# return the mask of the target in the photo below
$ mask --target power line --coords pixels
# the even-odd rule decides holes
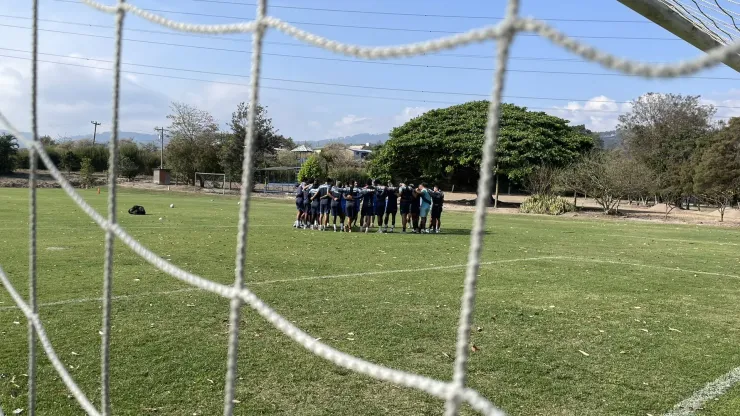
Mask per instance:
[[[452,104],[450,105],[462,104],[460,102],[432,100],[415,99],[366,95],[341,93],[322,91],[266,86],[262,85],[259,87],[264,89],[325,95],[386,100],[406,102],[419,102],[435,104]],[[122,70],[122,73],[173,79],[227,85],[238,86],[248,88],[248,84],[183,77],[161,74],[157,74],[134,71]],[[528,109],[544,111],[574,111],[592,113],[620,113],[623,111],[617,110],[574,109],[560,108],[549,108],[524,106]],[[54,61],[38,60],[38,62],[100,70],[113,71],[113,68],[106,68]],[[19,57],[4,55],[0,55],[0,57],[25,60],[31,60],[32,58]],[[715,117],[719,119],[728,119],[732,117]],[[735,107],[724,107],[727,108],[737,108]]]
[[[286,5],[275,5],[271,4],[269,8],[282,9],[286,9],[343,13],[366,14],[392,16],[424,17],[441,18],[475,19],[496,20],[502,20],[505,18],[498,16],[484,16],[429,14],[394,12],[387,12],[343,9],[323,8],[306,7]],[[639,23],[639,24],[652,23],[644,20],[617,20],[595,19],[579,19],[557,18],[544,18],[538,20],[550,21],[573,22],[616,23]],[[217,0],[191,0],[195,2],[235,5],[242,6],[256,6],[256,3],[246,3],[233,1]]]
[[[490,94],[473,93],[446,91],[424,90],[362,85],[343,84],[308,80],[301,80],[266,77],[260,79],[273,81],[326,86],[391,91],[446,95],[454,95],[487,98],[490,98]],[[142,64],[123,62],[123,65],[165,70],[189,72],[212,75],[225,76],[248,79],[249,75],[228,73],[155,65]],[[584,102],[601,103],[630,104],[630,101],[614,101],[570,98],[505,95],[504,97],[512,99],[524,99],[550,101]],[[39,55],[52,56],[67,59],[72,59],[106,63],[111,64],[114,61],[82,57],[72,56],[68,56],[60,54],[44,53],[39,52]],[[32,53],[30,51],[7,48],[0,47],[0,50],[23,53]],[[740,107],[732,106],[724,106],[714,105],[718,108],[740,109]],[[65,64],[60,61],[59,64]]]
[[[248,44],[251,44],[251,40],[232,37],[217,36],[211,35],[202,35],[169,31],[150,30],[127,28],[125,31],[158,34],[172,36],[200,38],[212,40],[218,40]],[[574,62],[591,63],[587,60],[578,58],[531,57],[520,57],[515,56],[508,58],[511,60],[522,60],[529,61],[533,60],[559,62]],[[115,27],[111,25],[104,25],[48,19],[37,19],[41,22],[87,27],[110,29]],[[448,53],[434,53],[436,54],[424,56],[437,56],[463,58],[474,58],[491,60],[495,59],[493,55],[470,54]],[[278,42],[270,41],[265,41],[262,43],[266,44],[295,47],[312,48],[316,48],[312,45],[301,43]],[[7,15],[0,14],[0,17],[5,18],[25,20],[32,20],[31,17]],[[648,63],[666,63],[663,61],[645,61]],[[20,28],[25,28],[20,26],[7,25],[7,27]],[[91,33],[90,36],[96,36]]]
[[[357,64],[425,68],[433,68],[451,70],[459,70],[482,71],[490,72],[495,69],[491,67],[468,67],[390,62],[386,61],[377,61],[357,60],[341,58],[319,57],[286,54],[270,53],[265,52],[261,55],[288,58],[354,63]],[[507,72],[524,73],[600,76],[625,77],[631,77],[644,78],[638,75],[615,73],[576,72],[570,71],[554,71],[511,69],[507,69]],[[248,53],[251,51],[232,49],[208,47],[204,46],[180,44],[126,38],[125,41],[150,44],[155,44],[176,47],[180,47],[236,53]],[[37,29],[41,31],[107,39],[114,39],[114,37],[110,36],[45,29]],[[692,76],[686,76],[682,79],[693,79],[733,81],[740,81],[740,78],[724,77]],[[31,28],[20,26],[1,24],[0,27],[10,27],[31,30]]]
[[[209,35],[202,35],[169,31],[164,31],[126,28],[126,31],[158,34],[170,36],[174,36],[200,38],[212,40],[220,40],[247,44],[251,44],[251,40],[232,37],[228,37]],[[111,25],[104,25],[47,19],[38,19],[39,21],[44,22],[76,26],[110,29],[115,27]],[[538,60],[549,61],[572,62],[590,62],[584,59],[576,58],[531,57],[514,57],[508,58],[512,60]],[[452,57],[475,58],[493,60],[493,55],[447,53],[437,53],[425,56],[441,56]],[[295,47],[315,48],[312,44],[265,41],[262,43],[266,44]],[[31,17],[7,15],[0,14],[0,17],[5,18],[25,20],[32,20]],[[665,63],[661,61],[647,61],[650,63]],[[19,26],[9,26],[7,27],[24,28]]]
[[[447,31],[428,29],[398,28],[386,27],[347,25],[328,23],[285,21],[288,23],[296,25],[332,27],[354,29],[378,30],[408,32],[423,33],[454,34],[459,34],[459,31]],[[179,11],[173,10],[151,9],[141,9],[150,12],[176,14],[193,16],[219,18],[246,21],[253,20],[252,16],[231,16]],[[577,35],[568,35],[572,38],[595,39],[645,40],[676,41],[683,41],[678,38],[635,37],[605,36]],[[529,33],[521,33],[516,36],[533,37],[541,37],[537,34]],[[54,0],[60,2],[82,4],[78,1],[74,0]]]

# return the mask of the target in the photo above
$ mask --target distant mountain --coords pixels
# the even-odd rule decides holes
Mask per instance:
[[[146,143],[150,142],[159,143],[160,141],[159,135],[153,134],[121,131],[119,134],[119,139],[132,139],[136,142]],[[96,142],[100,143],[109,141],[111,136],[111,132],[100,132],[96,134]],[[92,139],[92,134],[85,134],[83,135],[71,136],[64,139],[69,140]]]
[[[388,140],[390,134],[386,133],[373,134],[367,133],[362,133],[356,135],[341,137],[310,142],[307,143],[314,147],[321,147],[327,144],[339,142],[349,145],[356,145],[369,143],[372,144],[383,143]],[[298,143],[304,143],[299,141]]]
[[[599,136],[603,144],[603,149],[613,149],[619,147],[621,143],[621,137],[617,130],[612,130],[614,131],[598,132]]]

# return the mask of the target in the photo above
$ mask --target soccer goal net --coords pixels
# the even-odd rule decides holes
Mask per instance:
[[[726,61],[737,55],[740,46],[737,42],[713,51],[698,59],[673,65],[656,66],[622,59],[580,43],[543,22],[519,16],[520,0],[508,0],[505,18],[497,24],[429,41],[390,47],[364,47],[327,39],[300,29],[279,19],[267,15],[267,0],[257,0],[256,20],[241,23],[208,25],[174,21],[120,0],[113,7],[90,0],[82,0],[86,5],[115,16],[113,95],[112,121],[109,162],[109,187],[107,216],[101,215],[84,200],[54,164],[38,138],[38,87],[38,0],[33,0],[31,108],[32,132],[30,137],[23,134],[0,112],[0,122],[30,150],[29,269],[29,297],[24,300],[0,267],[0,281],[29,323],[28,405],[25,414],[35,414],[37,378],[36,361],[39,343],[53,367],[83,410],[90,415],[110,415],[110,340],[114,242],[116,238],[145,260],[172,277],[195,287],[218,295],[230,301],[226,373],[224,385],[224,415],[233,416],[241,310],[247,304],[284,335],[313,354],[338,366],[383,381],[419,390],[445,401],[445,416],[457,415],[463,402],[482,414],[504,415],[491,401],[466,384],[471,328],[486,219],[487,198],[477,198],[472,221],[467,268],[464,277],[459,275],[463,288],[451,380],[440,380],[379,365],[338,350],[313,337],[276,312],[244,284],[250,198],[253,182],[253,171],[256,109],[258,105],[263,42],[267,29],[276,30],[299,41],[342,55],[365,59],[381,59],[419,56],[485,41],[495,41],[498,48],[495,72],[481,161],[478,195],[487,194],[492,186],[501,102],[510,47],[518,32],[535,33],[574,54],[621,73],[651,78],[660,77],[667,78],[693,74]],[[177,31],[204,34],[252,33],[252,51],[249,95],[245,101],[254,104],[249,106],[242,182],[241,186],[235,276],[233,284],[222,284],[191,273],[161,258],[117,224],[117,174],[121,65],[121,51],[124,17],[128,14]],[[66,193],[106,233],[102,298],[100,405],[94,405],[88,397],[99,395],[94,388],[85,393],[75,381],[55,351],[38,314],[36,295],[37,200],[36,196],[37,156]],[[225,183],[223,174],[197,174],[214,186],[220,181],[222,193]],[[657,0],[644,2],[655,4]]]
[[[740,39],[740,2],[732,0],[617,0],[687,42],[701,50],[707,52],[720,46],[731,44]],[[727,55],[723,61],[728,66],[740,72],[740,55],[735,53]]]
[[[194,176],[194,183],[196,187],[200,187],[206,192],[225,194],[227,185],[226,180],[226,175],[222,173],[210,173],[196,172]]]

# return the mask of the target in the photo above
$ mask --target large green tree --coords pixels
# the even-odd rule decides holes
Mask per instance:
[[[18,151],[19,146],[15,137],[9,134],[2,134],[0,137],[0,173],[10,173],[15,169],[16,165],[15,157]]]
[[[403,180],[423,180],[474,188],[478,178],[489,105],[489,101],[475,101],[442,109],[432,110],[392,130],[389,139],[374,156],[371,163],[371,174],[375,177],[390,177]],[[564,166],[578,159],[580,155],[594,147],[594,138],[583,128],[570,127],[566,120],[540,112],[533,112],[512,104],[503,104],[501,111],[501,124],[497,152],[497,171],[520,183],[538,166],[547,165],[555,167]]]
[[[699,96],[686,96],[678,94],[664,94],[650,93],[640,97],[634,101],[631,111],[619,117],[618,130],[622,138],[624,147],[630,156],[645,164],[651,170],[658,181],[657,193],[663,196],[664,202],[681,206],[682,198],[693,193],[693,161],[697,147],[714,129],[712,121],[715,111],[714,106],[701,104]]]

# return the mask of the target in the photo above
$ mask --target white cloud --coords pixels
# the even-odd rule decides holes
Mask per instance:
[[[39,114],[39,134],[72,135],[91,130],[90,121],[95,120],[103,123],[100,130],[109,131],[111,120],[112,72],[102,68],[110,68],[108,64],[88,60],[85,65],[94,66],[94,69],[39,63],[39,92],[38,96]],[[30,128],[30,63],[26,61],[8,59],[0,62],[0,109],[19,130],[27,132]],[[137,83],[135,78],[123,77],[122,84],[120,116],[121,130],[150,131],[155,125],[162,122],[163,117],[157,109],[166,106],[169,100],[165,95],[148,89]],[[59,62],[67,62],[79,64],[79,59],[59,58]]]
[[[571,121],[571,125],[585,124],[587,128],[596,131],[606,131],[615,129],[618,122],[618,116],[627,112],[633,107],[630,103],[618,103],[608,97],[601,95],[591,99],[584,103],[572,102],[560,107],[556,106],[546,112]],[[704,96],[699,100],[703,104],[710,104],[716,107],[716,118],[740,117],[740,90],[729,90],[725,92],[711,94]]]
[[[715,106],[717,111],[716,116],[720,118],[740,117],[740,90],[732,90],[707,98],[702,98],[701,101],[704,104],[710,104]]]
[[[582,104],[578,102],[570,102],[564,106],[560,107],[557,106],[547,112],[557,116],[571,121],[571,125],[578,125],[585,124],[587,128],[593,131],[606,131],[615,129],[618,122],[619,115],[630,110],[631,105],[627,103],[617,103],[614,99],[601,95],[592,98]]]
[[[405,107],[400,114],[395,116],[396,125],[400,125],[405,123],[416,117],[421,115],[430,110],[429,108],[423,107]]]
[[[382,128],[371,117],[363,117],[352,114],[349,114],[334,122],[331,129],[329,129],[328,134],[329,137],[340,137],[349,136],[362,133],[376,133]]]

